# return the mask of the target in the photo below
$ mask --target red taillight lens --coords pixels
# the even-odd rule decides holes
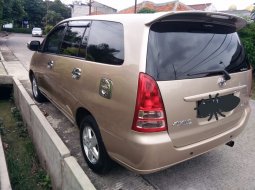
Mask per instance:
[[[136,131],[143,132],[156,132],[163,131],[167,130],[167,122],[166,120],[164,107],[161,95],[158,86],[156,82],[153,78],[148,75],[144,73],[140,73],[139,78],[137,96],[135,112],[132,129]]]

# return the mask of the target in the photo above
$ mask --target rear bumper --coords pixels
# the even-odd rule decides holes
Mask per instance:
[[[224,144],[228,142],[239,135],[244,129],[249,117],[250,113],[250,106],[245,111],[245,116],[236,126],[225,132],[212,137],[207,139],[193,144],[178,148],[174,147],[172,142],[167,132],[152,134],[144,134],[140,133],[132,132],[128,135],[128,139],[125,139],[125,142],[122,141],[116,142],[112,136],[111,138],[111,144],[115,143],[112,149],[107,147],[109,155],[120,164],[137,173],[144,174],[152,173],[157,171],[162,170],[176,164],[192,158],[202,154],[220,145]]]
[[[32,36],[40,36],[41,38],[42,34],[35,33],[37,34],[33,33],[35,34],[32,34]]]

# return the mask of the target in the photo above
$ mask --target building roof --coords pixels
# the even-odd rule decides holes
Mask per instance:
[[[194,10],[194,9],[182,3],[177,0],[176,1],[172,1],[170,2],[157,4],[149,1],[145,1],[141,3],[137,4],[137,12],[142,9],[145,8],[149,9],[154,10],[157,12],[161,12],[178,11],[185,11]],[[128,8],[127,8],[120,11],[117,13],[126,14],[134,13],[135,7],[133,6]]]
[[[207,8],[211,6],[213,4],[211,3],[205,3],[201,4],[187,5],[189,6],[196,10],[198,10],[205,11],[206,9]]]

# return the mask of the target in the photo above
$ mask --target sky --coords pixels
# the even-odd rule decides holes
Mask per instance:
[[[223,10],[228,10],[229,6],[234,5],[236,5],[238,10],[239,9],[241,10],[254,3],[255,3],[255,0],[181,0],[179,1],[187,5],[197,4],[208,3],[213,3],[216,8],[218,11]],[[135,1],[136,0],[96,0],[96,1],[114,8],[118,10],[118,11],[129,7],[134,5]],[[160,3],[169,2],[173,0],[148,0],[156,3]],[[70,4],[74,1],[72,0],[60,0],[64,3],[66,4]],[[145,0],[137,0],[137,3],[140,3],[144,1]],[[90,0],[81,0],[85,3],[89,1]]]

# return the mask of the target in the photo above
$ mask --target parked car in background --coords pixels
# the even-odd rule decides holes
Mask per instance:
[[[37,36],[42,37],[43,32],[41,28],[33,28],[32,31],[32,37],[33,37]]]
[[[237,33],[247,22],[243,19],[235,16],[222,13],[200,12],[172,12],[150,14],[108,15],[73,18],[62,21],[53,28],[42,43],[38,41],[32,41],[27,45],[29,49],[35,51],[31,61],[29,73],[34,98],[39,102],[43,101],[46,97],[60,109],[72,122],[77,124],[80,130],[80,142],[85,159],[89,167],[95,172],[102,173],[111,168],[111,159],[136,172],[144,174],[158,171],[178,163],[202,154],[222,144],[234,145],[233,139],[241,133],[247,123],[250,112],[249,100],[251,92],[252,76],[252,71]]]

